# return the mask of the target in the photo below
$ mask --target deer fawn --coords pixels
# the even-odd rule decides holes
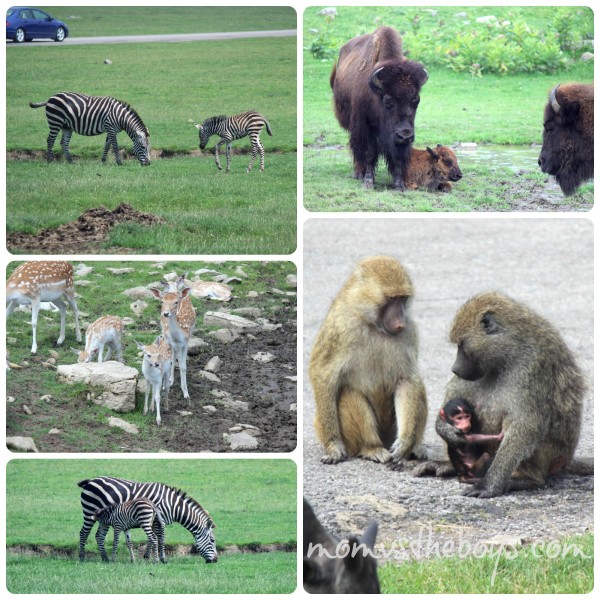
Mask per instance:
[[[184,397],[190,402],[187,386],[187,359],[188,345],[196,320],[196,312],[189,297],[190,287],[180,288],[184,278],[180,277],[176,282],[166,285],[167,290],[163,292],[153,287],[150,291],[162,302],[161,313],[161,327],[163,336],[170,346],[173,353],[170,381],[172,386],[174,379],[174,369],[176,360],[180,371],[180,384]]]
[[[153,412],[156,403],[156,422],[159,427],[161,424],[160,405],[161,399],[161,389],[165,388],[165,410],[168,410],[168,397],[171,384],[171,376],[173,359],[171,348],[161,334],[151,345],[143,345],[136,341],[136,345],[143,351],[143,357],[142,372],[146,380],[146,388],[144,409],[143,414],[147,416],[148,410],[148,399],[151,387],[152,393],[152,398],[150,407],[150,411]]]
[[[86,343],[85,350],[81,351],[71,348],[75,354],[78,354],[78,363],[87,363],[92,361],[96,355],[99,363],[103,363],[103,353],[105,345],[108,347],[105,360],[109,361],[113,348],[117,356],[117,361],[123,362],[121,338],[123,330],[123,323],[119,317],[111,316],[105,316],[98,319],[87,328],[86,335]]]
[[[75,318],[76,337],[78,342],[82,341],[79,325],[79,314],[75,300],[73,267],[70,263],[63,261],[31,261],[18,266],[8,280],[6,286],[6,299],[7,303],[6,314],[7,319],[19,304],[31,304],[32,310],[32,318],[31,322],[33,335],[31,353],[35,354],[37,350],[36,331],[40,302],[52,302],[59,310],[61,314],[61,330],[56,345],[61,345],[65,339],[66,307],[65,300],[72,308]]]

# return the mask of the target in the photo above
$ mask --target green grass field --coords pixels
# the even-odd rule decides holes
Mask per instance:
[[[162,34],[167,33],[202,33],[220,31],[249,31],[287,29],[295,29],[297,25],[296,13],[292,8],[283,6],[267,7],[246,7],[242,6],[228,7],[209,6],[205,7],[161,6],[140,8],[131,6],[113,7],[109,8],[100,6],[39,7],[68,25],[71,37]]]
[[[286,254],[294,251],[296,244],[296,207],[297,169],[296,136],[296,38],[288,37],[204,42],[63,47],[7,47],[7,230],[32,233],[73,220],[85,209],[102,205],[113,209],[120,201],[128,201],[136,210],[155,213],[167,220],[165,225],[130,232],[116,231],[105,247],[120,245],[139,253]],[[132,104],[150,130],[153,158],[151,166],[142,169],[136,159],[128,159],[121,168],[116,166],[112,155],[104,166],[100,160],[104,142],[103,136],[85,137],[74,134],[70,145],[77,164],[69,165],[62,161],[46,164],[45,149],[48,130],[44,110],[32,110],[28,103],[44,101],[57,91],[79,91],[94,95],[111,95]],[[253,109],[263,113],[271,123],[273,138],[263,131],[261,138],[266,151],[265,173],[259,173],[257,162],[252,173],[246,175],[250,145],[247,138],[234,143],[231,173],[218,172],[211,151],[219,139],[213,136],[206,150],[198,157],[198,132],[187,120],[199,122],[216,114],[233,114]],[[132,142],[123,131],[119,136],[120,147],[130,152]],[[146,9],[145,18],[160,22],[153,9]],[[288,8],[291,28],[296,13]],[[166,23],[158,33],[171,31]],[[60,158],[60,145],[54,146]],[[103,64],[108,57],[114,64]]]
[[[296,466],[291,460],[37,460],[12,460],[7,466],[7,588],[14,593],[264,593],[289,593],[296,588],[296,552],[276,552],[243,554],[223,553],[216,564],[207,565],[199,556],[180,555],[170,557],[166,565],[145,564],[142,559],[130,565],[125,544],[121,542],[115,566],[100,563],[93,532],[87,542],[87,561],[81,565],[76,558],[81,517],[79,480],[105,474],[141,481],[160,481],[183,489],[209,511],[217,526],[215,537],[220,551],[229,546],[296,545]],[[166,546],[192,546],[192,536],[177,523],[166,528]],[[139,530],[132,530],[133,544],[144,543],[144,534]],[[23,553],[23,549],[39,549],[46,555]]]
[[[502,181],[516,177],[513,171],[492,165],[476,169],[463,169],[463,179],[450,194],[434,193],[419,190],[400,194],[391,190],[390,178],[383,162],[379,166],[375,191],[363,190],[361,183],[352,179],[352,159],[348,146],[348,133],[338,125],[332,107],[332,92],[328,81],[334,60],[316,60],[306,49],[316,34],[312,30],[324,28],[324,18],[316,14],[319,9],[311,7],[304,12],[304,202],[306,209],[318,211],[432,211],[511,210]],[[436,144],[451,145],[458,142],[474,142],[478,144],[542,145],[542,115],[548,92],[559,81],[593,82],[593,64],[578,62],[565,71],[553,74],[528,73],[503,76],[488,74],[473,78],[469,73],[456,73],[442,67],[428,66],[429,79],[421,91],[421,99],[415,123],[416,138],[415,147],[422,148]],[[420,9],[399,7],[356,8],[343,7],[338,9],[338,15],[327,27],[329,40],[340,45],[357,34],[373,31],[378,24],[392,25],[401,30],[410,27],[410,17]],[[533,165],[530,171],[520,175],[522,194],[529,195],[548,178]],[[572,205],[580,210],[593,206],[593,184],[586,184],[574,197],[562,200],[566,208]],[[551,19],[553,9],[529,8],[522,11],[527,20],[540,27]],[[466,9],[472,16],[494,14],[500,18],[509,16],[510,8],[477,7]],[[452,19],[461,7],[437,7],[440,19]]]
[[[578,537],[572,537],[543,544],[527,545],[517,550],[509,547],[504,553],[496,549],[482,558],[452,558],[405,562],[400,565],[388,563],[380,568],[379,573],[382,593],[415,594],[433,593],[457,594],[586,594],[591,592],[594,586],[593,559],[594,551],[594,536],[589,534]]]

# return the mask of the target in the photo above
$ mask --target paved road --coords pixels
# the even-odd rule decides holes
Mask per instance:
[[[297,31],[293,29],[288,30],[277,30],[234,32],[197,33],[181,34],[147,35],[87,37],[69,37],[63,43],[58,43],[51,40],[43,40],[22,44],[24,46],[60,46],[99,44],[137,43],[170,42],[212,41],[217,40],[268,37],[285,37],[296,36]],[[6,47],[21,45],[9,42]]]
[[[593,478],[560,478],[539,492],[523,492],[492,500],[467,499],[459,495],[465,487],[455,480],[441,481],[414,478],[407,472],[392,472],[383,466],[356,459],[333,466],[320,463],[323,451],[314,434],[314,400],[306,372],[311,349],[318,330],[332,300],[358,260],[377,253],[395,256],[409,269],[416,291],[412,311],[420,333],[420,368],[427,390],[430,409],[425,440],[440,458],[444,448],[434,429],[435,416],[442,402],[456,349],[447,341],[448,328],[457,309],[474,293],[497,289],[529,304],[556,325],[575,354],[590,385],[585,397],[585,416],[577,455],[593,456],[594,409],[593,402],[593,227],[588,219],[529,219],[521,218],[471,219],[453,218],[308,219],[304,229],[303,362],[304,493],[331,530],[347,533],[363,529],[371,518],[380,520],[380,540],[393,544],[403,540],[417,540],[423,523],[441,523],[438,534],[455,542],[460,534],[473,541],[486,540],[503,533],[533,539],[580,533],[593,525]]]

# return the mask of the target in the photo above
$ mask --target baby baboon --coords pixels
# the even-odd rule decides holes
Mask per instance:
[[[391,461],[392,468],[400,468],[412,454],[423,458],[421,443],[427,416],[426,392],[417,368],[418,350],[417,327],[408,314],[408,307],[413,294],[413,286],[407,273],[400,263],[390,257],[374,256],[360,262],[333,302],[318,335],[311,355],[309,372],[316,404],[316,432],[326,452],[322,462],[335,464],[350,455],[381,462]]]
[[[465,483],[475,483],[486,473],[493,459],[492,454],[483,446],[492,442],[500,442],[503,438],[503,432],[496,434],[480,434],[480,427],[473,408],[465,399],[457,398],[446,402],[443,408],[439,412],[438,421],[451,424],[461,435],[463,442],[458,446],[453,445],[451,440],[447,441],[448,445],[448,456],[461,481]]]
[[[542,485],[546,478],[571,462],[579,439],[585,386],[583,377],[572,354],[556,329],[546,320],[524,305],[500,293],[490,292],[473,297],[460,308],[451,327],[450,341],[457,345],[457,357],[452,369],[455,375],[447,386],[446,399],[463,398],[476,407],[482,433],[495,434],[504,433],[504,438],[487,472],[482,479],[465,493],[470,496],[491,497],[500,495],[512,489],[529,489]],[[437,420],[436,429],[449,443],[460,443],[461,435],[452,424]]]

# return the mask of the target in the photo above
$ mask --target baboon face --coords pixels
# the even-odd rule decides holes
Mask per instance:
[[[498,367],[503,364],[505,357],[502,356],[502,343],[497,336],[503,332],[503,328],[494,312],[487,311],[480,315],[475,315],[475,320],[467,319],[464,313],[460,320],[461,334],[453,339],[457,346],[457,353],[454,365],[452,367],[452,372],[460,378],[470,381],[475,381],[483,378],[490,369]],[[455,326],[458,330],[459,326],[455,321]]]
[[[381,308],[377,324],[380,329],[391,335],[399,334],[405,327],[406,323],[405,318],[405,311],[408,298],[406,297],[401,296],[391,298]]]

